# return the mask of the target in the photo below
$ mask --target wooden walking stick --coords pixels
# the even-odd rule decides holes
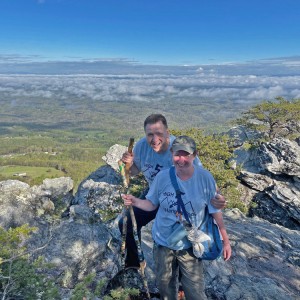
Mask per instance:
[[[121,257],[122,267],[125,268],[126,248],[127,225],[127,219],[128,219],[127,215],[128,207],[124,206],[122,214],[123,221],[122,236],[121,253]],[[127,193],[128,191],[130,179],[129,174],[130,165],[129,164],[125,164],[122,160],[119,160],[118,163],[120,172],[122,179],[124,189],[124,193]],[[130,138],[129,142],[128,151],[130,153],[132,153],[134,140],[133,138]]]
[[[125,269],[126,250],[126,246],[127,226],[127,218],[128,220],[127,213],[128,209],[125,205],[122,212],[123,223],[122,232],[121,257],[121,261],[123,269]],[[123,192],[127,193],[128,187],[128,186],[125,173],[125,165],[120,159],[118,162],[119,168],[123,183],[123,186],[125,191]]]
[[[127,224],[127,212],[129,208],[131,218],[133,230],[133,234],[137,248],[138,252],[138,256],[140,265],[141,274],[143,281],[143,283],[148,299],[150,299],[150,297],[147,280],[145,275],[145,271],[146,263],[139,238],[138,236],[137,225],[132,205],[124,207],[122,215],[123,219],[122,241],[121,250],[122,265],[125,269],[126,246]],[[130,179],[129,174],[130,164],[124,164],[123,160],[119,160],[118,163],[122,179],[125,192],[126,194],[128,191]],[[132,154],[134,139],[130,138],[128,149],[128,152]]]

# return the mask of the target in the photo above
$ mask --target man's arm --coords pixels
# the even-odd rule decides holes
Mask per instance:
[[[158,207],[154,205],[153,204],[151,201],[147,200],[142,200],[129,194],[123,194],[121,195],[124,201],[124,205],[127,206],[132,205],[143,210],[148,211],[152,211],[156,209]]]

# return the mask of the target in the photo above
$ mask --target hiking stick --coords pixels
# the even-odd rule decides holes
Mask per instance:
[[[134,239],[137,247],[138,255],[143,283],[148,299],[150,299],[150,297],[147,280],[145,275],[145,271],[146,263],[139,238],[138,236],[137,225],[132,205],[124,207],[122,216],[123,216],[122,244],[121,247],[122,255],[121,253],[122,262],[122,266],[125,267],[126,246],[127,224],[127,214],[128,208],[130,213],[132,223]],[[120,159],[118,162],[124,188],[126,189],[126,192],[128,192],[130,177],[129,179],[129,174],[130,164],[124,164]],[[133,138],[130,138],[128,149],[128,153],[132,153],[134,140]]]
[[[146,263],[143,252],[142,250],[140,241],[138,236],[136,220],[132,206],[131,204],[129,207],[129,210],[132,222],[133,228],[133,233],[134,237],[138,252],[139,263],[140,263],[141,276],[143,280],[143,285],[148,299],[150,299],[150,295],[148,285],[147,279],[145,275],[145,271]]]
[[[126,248],[126,244],[127,228],[127,218],[128,220],[127,213],[128,209],[124,206],[122,213],[123,222],[122,233],[121,255],[121,260],[122,268],[125,269]],[[118,162],[119,168],[123,183],[123,187],[127,190],[124,192],[127,192],[128,186],[125,173],[124,163],[120,160]]]
[[[123,223],[122,234],[121,255],[121,263],[124,270],[125,268],[126,248],[127,225],[127,219],[128,219],[127,215],[128,207],[124,207],[122,213]],[[125,193],[129,192],[128,191],[129,183],[130,180],[129,175],[130,164],[125,164],[122,160],[119,160],[118,163],[121,176]],[[134,140],[133,138],[130,138],[129,142],[128,151],[130,153],[132,153]]]
[[[130,179],[129,174],[131,165],[127,163],[125,165],[125,176],[127,184],[128,185],[129,185]],[[133,151],[134,138],[130,138],[129,142],[128,151],[131,155]]]

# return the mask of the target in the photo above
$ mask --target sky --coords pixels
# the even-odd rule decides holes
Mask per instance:
[[[176,101],[199,101],[210,99],[216,103],[231,101],[232,105],[253,104],[280,96],[290,99],[300,98],[300,1],[294,0],[146,0],[0,0],[0,101],[11,101],[13,106],[15,99],[31,99],[31,97],[41,97],[48,102],[83,97],[92,101],[162,101],[170,99]]]
[[[294,0],[187,0],[47,0],[0,0],[0,59],[1,63],[32,61],[112,61],[123,61],[149,65],[170,65],[177,66],[188,65],[223,64],[300,56],[300,1]]]

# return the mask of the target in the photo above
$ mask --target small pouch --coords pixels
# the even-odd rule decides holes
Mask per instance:
[[[169,246],[174,246],[187,235],[187,233],[182,223],[179,223],[177,221],[173,227],[173,230],[170,236],[167,238],[167,242]]]

